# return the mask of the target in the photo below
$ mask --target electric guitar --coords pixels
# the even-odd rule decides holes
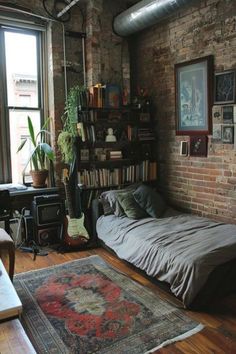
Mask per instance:
[[[71,193],[69,183],[68,171],[67,169],[63,169],[63,182],[64,184],[67,203],[68,210],[68,214],[65,219],[64,226],[64,243],[69,246],[74,247],[78,247],[83,245],[87,243],[89,239],[89,236],[87,231],[84,226],[84,216],[83,214],[81,218],[76,218],[75,215],[73,208]]]

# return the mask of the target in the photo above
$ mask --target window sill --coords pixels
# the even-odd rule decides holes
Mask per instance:
[[[42,188],[27,187],[26,189],[22,190],[18,190],[10,191],[10,195],[11,197],[18,196],[28,195],[32,194],[34,195],[46,193],[45,194],[56,192],[54,193],[58,193],[59,189],[59,188],[56,187]]]

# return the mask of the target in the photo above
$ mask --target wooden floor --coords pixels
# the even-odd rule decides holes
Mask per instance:
[[[236,353],[236,295],[232,295],[212,307],[208,313],[198,312],[194,312],[183,310],[194,319],[202,323],[205,327],[202,331],[185,340],[177,342],[159,350],[155,353],[174,354],[179,354],[183,353],[190,354],[199,354],[228,353],[232,354]],[[55,251],[49,252],[48,256],[38,256],[35,262],[33,259],[32,254],[28,253],[16,252],[16,260],[15,273],[23,272],[35,269],[42,268],[80,258],[92,255],[97,254],[105,260],[125,273],[133,279],[151,289],[159,296],[171,302],[178,307],[182,305],[170,295],[152,283],[129,266],[102,248],[98,249],[60,254]],[[17,347],[14,343],[21,334],[20,330],[12,320],[12,324],[8,321],[4,328],[4,337],[1,336],[1,327],[4,324],[0,324],[0,354],[7,354],[12,353],[16,354],[23,353],[27,354],[27,351],[20,347],[20,340]],[[7,343],[9,337],[8,331],[10,331],[11,347],[15,348],[13,352],[2,351],[2,348],[8,344],[4,343],[4,339]],[[8,262],[4,259],[5,263]]]

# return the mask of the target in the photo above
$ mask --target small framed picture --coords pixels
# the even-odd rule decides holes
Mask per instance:
[[[222,142],[222,129],[220,124],[215,124],[213,125],[213,129],[212,142],[214,143],[218,143]]]
[[[233,144],[234,142],[234,127],[232,126],[228,126],[224,125],[223,127],[222,125],[222,142],[225,144]]]
[[[214,105],[212,108],[212,121],[213,125],[216,124],[221,124],[223,123],[222,114],[222,106],[218,105]]]
[[[223,123],[226,124],[231,124],[233,123],[234,115],[234,106],[232,105],[228,106],[224,106],[222,107]]]
[[[206,157],[207,155],[207,136],[190,136],[190,156]]]
[[[215,79],[214,94],[215,98],[214,103],[217,104],[221,104],[234,103],[235,101],[235,71],[233,70],[231,71],[227,71],[215,74]]]

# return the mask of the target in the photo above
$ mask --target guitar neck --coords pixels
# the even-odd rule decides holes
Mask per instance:
[[[68,209],[68,213],[70,217],[71,218],[75,218],[75,214],[74,212],[72,200],[71,193],[69,186],[69,184],[68,183],[64,183],[65,189],[66,198],[67,202]]]

